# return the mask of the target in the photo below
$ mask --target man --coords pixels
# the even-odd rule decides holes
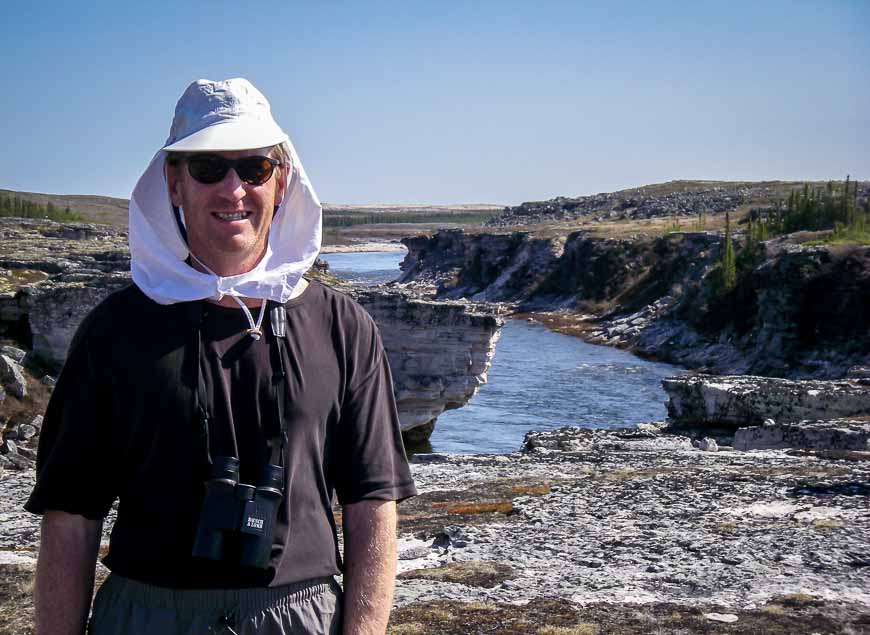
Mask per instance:
[[[95,599],[90,633],[384,633],[391,606],[395,571],[395,502],[416,493],[403,451],[387,361],[377,329],[366,313],[349,298],[304,277],[320,249],[321,206],[289,139],[273,119],[268,102],[246,79],[220,81],[200,80],[191,84],[178,102],[169,138],[136,185],[130,205],[130,238],[133,285],[110,296],[84,320],[74,340],[45,417],[38,458],[38,479],[26,509],[44,515],[36,582],[37,628],[40,635],[83,632],[89,611],[102,522],[116,499],[120,504],[104,563],[112,572]],[[343,567],[331,511],[334,494],[341,505],[345,547]],[[333,578],[343,568],[344,596]]]

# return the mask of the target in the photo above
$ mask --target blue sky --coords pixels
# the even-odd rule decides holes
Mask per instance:
[[[166,138],[175,102],[192,79],[246,76],[268,96],[279,124],[289,133],[322,200],[334,203],[515,203],[561,195],[574,196],[681,178],[732,179],[870,179],[870,1],[646,2],[289,2],[282,0],[260,3],[212,1],[177,3],[60,2],[4,3],[0,9],[0,53],[5,87],[0,98],[0,136],[3,140],[1,189],[128,197],[140,173]]]

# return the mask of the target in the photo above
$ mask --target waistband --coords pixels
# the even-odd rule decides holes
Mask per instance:
[[[338,588],[338,583],[331,577],[308,580],[283,586],[259,588],[221,589],[175,589],[156,586],[129,579],[112,573],[103,584],[100,591],[136,603],[159,609],[169,609],[181,614],[188,613],[200,613],[206,611],[231,611],[237,615],[256,613],[268,608],[301,603],[316,598],[329,590]]]

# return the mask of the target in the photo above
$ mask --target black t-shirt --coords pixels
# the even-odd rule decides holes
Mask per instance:
[[[286,485],[268,569],[261,570],[191,557],[208,471],[201,420],[196,411],[197,387],[201,376],[209,418],[208,445],[212,456],[234,455],[240,458],[240,481],[255,485],[261,465],[269,461],[266,440],[278,428],[279,351],[266,314],[260,341],[246,335],[248,324],[241,310],[200,302],[157,305],[133,286],[111,295],[86,318],[76,336],[46,412],[39,448],[36,485],[25,507],[30,511],[61,510],[94,519],[105,517],[116,498],[120,502],[105,565],[119,575],[162,586],[184,588],[271,586],[337,574],[340,562],[331,507],[334,493],[342,505],[366,499],[400,500],[416,494],[402,445],[389,368],[377,329],[370,317],[351,298],[313,281],[301,296],[286,303],[287,325],[284,352],[287,444],[284,455]]]

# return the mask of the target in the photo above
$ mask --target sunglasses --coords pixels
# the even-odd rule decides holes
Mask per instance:
[[[189,173],[192,178],[203,184],[213,184],[221,182],[231,168],[235,170],[240,179],[244,182],[253,185],[261,185],[270,179],[275,169],[281,162],[273,158],[262,156],[249,156],[234,160],[219,155],[209,154],[198,154],[186,158]]]

